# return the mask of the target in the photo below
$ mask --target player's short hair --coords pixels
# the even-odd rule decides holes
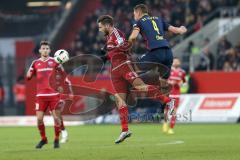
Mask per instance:
[[[97,23],[100,23],[104,25],[110,24],[109,25],[113,26],[113,17],[109,15],[103,15],[99,17],[97,21]]]
[[[173,57],[173,61],[175,59],[181,62],[181,59],[178,57]]]
[[[173,59],[181,59],[179,57],[175,57],[174,55]]]
[[[143,4],[139,4],[135,6],[134,9],[135,10],[139,10],[144,14],[148,14],[148,9],[147,5]]]
[[[40,47],[43,45],[48,45],[50,48],[50,42],[45,40],[44,40],[40,42]]]

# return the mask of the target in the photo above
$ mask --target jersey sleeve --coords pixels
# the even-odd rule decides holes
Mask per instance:
[[[164,19],[162,19],[163,27],[164,31],[168,31],[168,29],[170,25],[171,24],[167,23]]]
[[[141,22],[139,21],[134,21],[133,25],[133,29],[137,29],[141,30]]]
[[[186,75],[186,73],[187,72],[183,71],[182,77],[181,77],[184,84],[186,81],[186,77],[185,79]]]

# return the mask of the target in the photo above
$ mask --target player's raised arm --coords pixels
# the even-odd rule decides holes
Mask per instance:
[[[175,27],[171,25],[168,27],[168,31],[169,31],[176,34],[183,34],[187,32],[187,28],[185,26]]]

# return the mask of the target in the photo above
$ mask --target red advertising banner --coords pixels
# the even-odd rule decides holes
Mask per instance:
[[[240,72],[224,72],[220,71],[222,72],[195,72],[191,74],[192,83],[191,86],[193,90],[194,93],[240,93],[240,87],[239,82],[240,76]]]
[[[217,110],[215,109],[222,110],[227,110],[232,109],[237,99],[237,97],[225,97],[227,98],[219,97],[220,98],[214,97],[205,97],[202,103],[201,104],[199,109],[202,110]]]

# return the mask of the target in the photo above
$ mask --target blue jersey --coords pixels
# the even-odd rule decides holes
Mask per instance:
[[[136,27],[140,29],[140,33],[144,39],[146,43],[146,46],[148,50],[151,50],[164,47],[169,47],[169,44],[167,40],[165,39],[164,38],[165,31],[167,31],[169,26],[169,24],[159,17],[155,17],[155,16],[152,17],[148,15],[144,15],[143,17],[136,22],[133,26],[134,27]]]

